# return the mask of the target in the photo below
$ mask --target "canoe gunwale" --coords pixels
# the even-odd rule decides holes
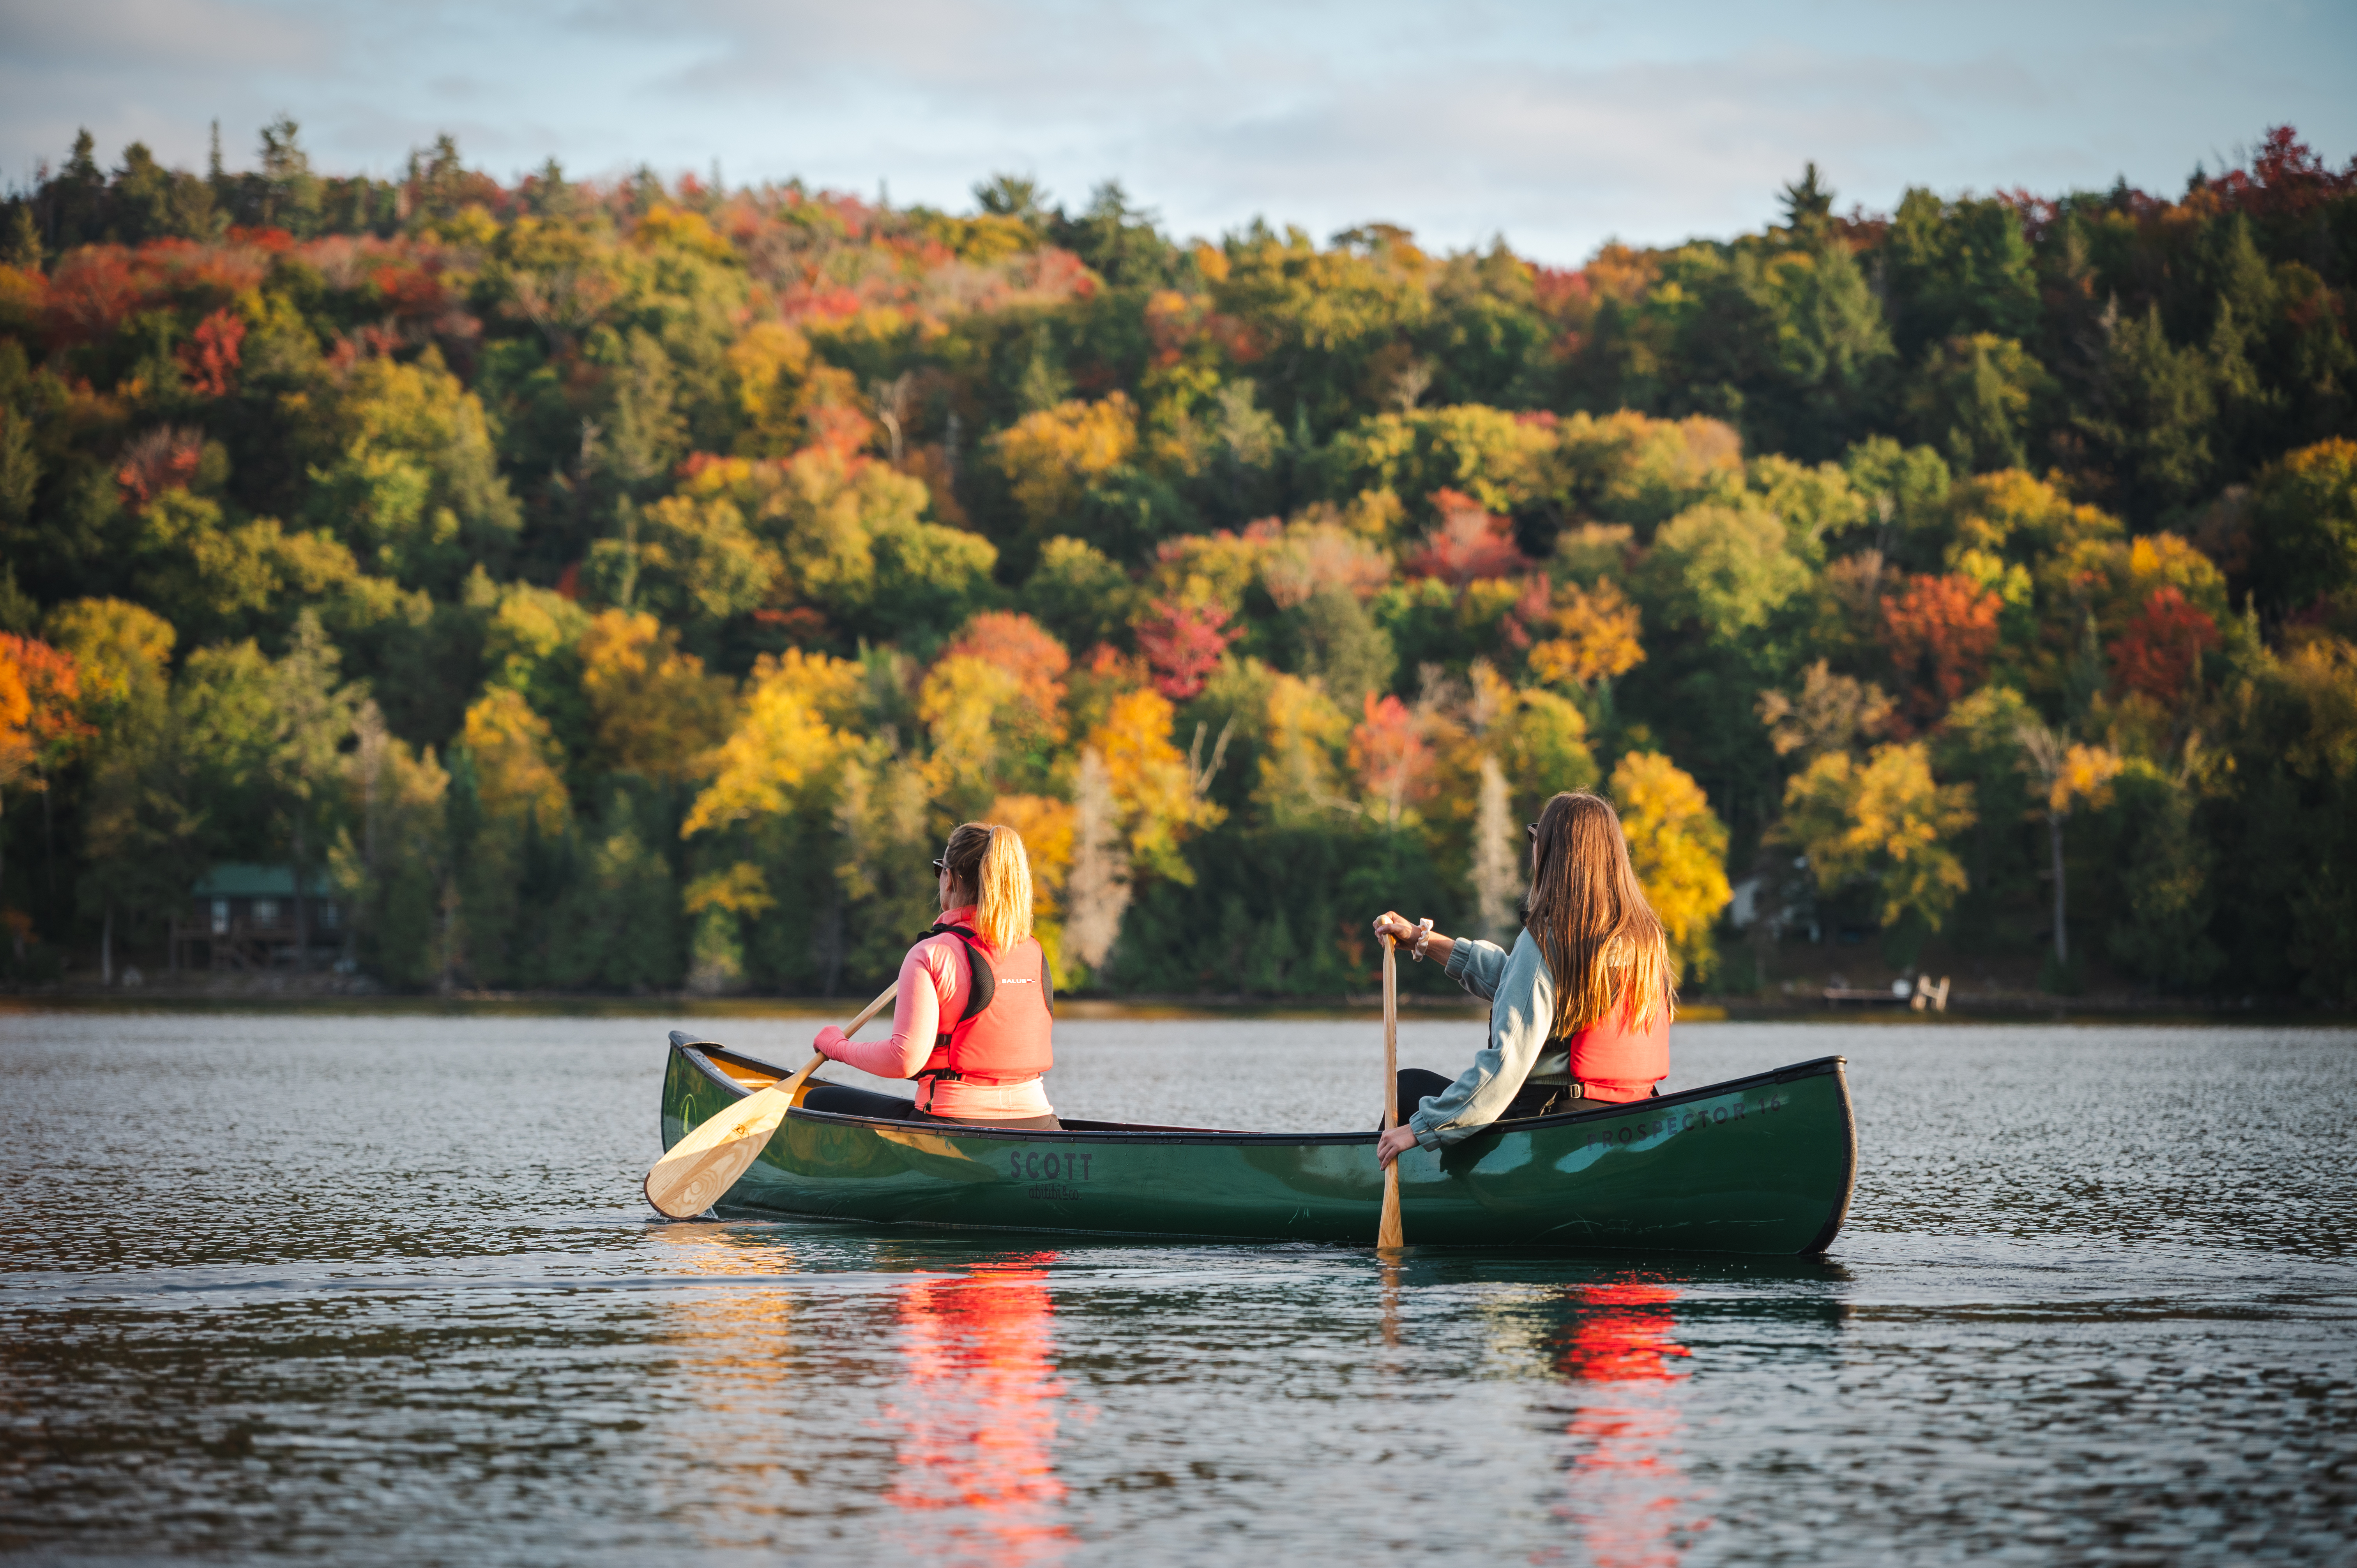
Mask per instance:
[[[905,1131],[913,1124],[943,1131],[953,1128],[955,1136],[1032,1143],[1167,1144],[1254,1146],[1326,1146],[1372,1144],[1380,1135],[1379,1130],[1308,1133],[1265,1133],[1124,1124],[1068,1125],[1062,1129],[996,1128],[973,1123],[922,1123],[812,1110],[799,1105],[787,1112],[788,1119],[828,1125]],[[1668,1109],[1753,1088],[1767,1087],[1819,1076],[1845,1077],[1846,1056],[1832,1055],[1716,1083],[1627,1102],[1595,1102],[1595,1108],[1489,1123],[1469,1133],[1465,1141],[1500,1132],[1534,1132],[1602,1118]],[[709,1080],[739,1099],[755,1092],[720,1069],[711,1058],[716,1053],[759,1072],[787,1076],[787,1072],[713,1041],[694,1039],[674,1029],[671,1046]],[[1845,1116],[1847,1130],[1843,1202],[1828,1222],[1817,1251],[1829,1244],[1843,1224],[1857,1164],[1854,1116]]]

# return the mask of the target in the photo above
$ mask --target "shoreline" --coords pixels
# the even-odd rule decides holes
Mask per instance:
[[[146,983],[104,987],[90,983],[0,988],[0,1015],[50,1011],[243,1011],[411,1014],[422,1015],[522,1015],[676,1017],[832,1016],[858,1005],[860,996],[715,995],[667,993],[492,992],[402,993],[340,975],[241,977],[236,984]],[[2102,1022],[2196,1025],[2281,1024],[2327,1027],[2357,1026],[2357,1015],[2314,1006],[2294,998],[2246,998],[2233,1003],[2112,995],[2063,996],[1995,991],[1951,994],[1946,1010],[1916,1012],[1902,1004],[1829,1004],[1814,999],[1700,994],[1680,1002],[1680,1021],[1849,1025]],[[1059,1013],[1076,1021],[1268,1016],[1358,1018],[1380,1015],[1380,995],[1372,991],[1332,996],[1277,996],[1241,993],[1060,995]],[[1457,997],[1403,994],[1397,1000],[1403,1015],[1437,1018],[1482,1016],[1480,1004]]]

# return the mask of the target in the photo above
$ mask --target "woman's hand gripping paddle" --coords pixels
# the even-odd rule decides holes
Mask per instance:
[[[1396,1061],[1397,1007],[1395,945],[1391,936],[1383,937],[1383,987],[1384,1042],[1384,1075],[1382,1123],[1385,1133],[1396,1126],[1398,1092]],[[1383,1192],[1376,1249],[1380,1251],[1400,1249],[1404,1244],[1399,1187],[1399,1163],[1396,1159],[1382,1165]]]
[[[752,1094],[700,1124],[675,1144],[648,1173],[643,1185],[650,1203],[666,1217],[683,1219],[703,1212],[729,1189],[764,1148],[809,1076],[827,1058],[818,1054],[791,1077]],[[844,1034],[849,1037],[896,999],[897,980],[847,1026]]]

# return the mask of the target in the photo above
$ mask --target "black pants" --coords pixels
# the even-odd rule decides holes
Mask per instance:
[[[1398,1123],[1405,1125],[1423,1099],[1444,1092],[1454,1081],[1453,1078],[1426,1069],[1407,1069],[1397,1072]],[[1498,1119],[1508,1120],[1537,1116],[1566,1108],[1570,1102],[1563,1100],[1566,1090],[1562,1085],[1523,1085]]]
[[[1569,1111],[1589,1102],[1570,1098],[1565,1086],[1524,1084],[1498,1119],[1512,1120]],[[1404,1125],[1424,1099],[1443,1092],[1455,1079],[1426,1069],[1400,1069],[1397,1075],[1399,1122]],[[1599,1109],[1607,1102],[1601,1101],[1591,1102]],[[1658,1096],[1658,1086],[1651,1093]]]
[[[810,1110],[882,1120],[1041,1130],[1060,1130],[1061,1122],[1052,1116],[991,1122],[940,1117],[916,1108],[912,1100],[837,1084],[813,1083],[802,1102]]]

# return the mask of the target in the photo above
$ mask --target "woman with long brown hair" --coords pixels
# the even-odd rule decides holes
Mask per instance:
[[[813,1043],[819,1053],[879,1077],[917,1080],[914,1103],[837,1084],[816,1087],[802,1101],[811,1109],[852,1114],[1034,1129],[1060,1128],[1041,1081],[1052,1064],[1053,983],[1042,948],[1033,935],[1032,885],[1025,846],[1014,828],[968,822],[952,832],[942,856],[934,861],[942,918],[908,952],[901,966],[889,1040],[849,1041],[834,1025],[822,1029]]]
[[[1511,950],[1474,939],[1451,939],[1387,910],[1373,925],[1417,958],[1436,958],[1471,993],[1491,1002],[1489,1043],[1455,1081],[1419,1069],[1399,1072],[1399,1126],[1383,1134],[1378,1156],[1386,1165],[1413,1143],[1436,1151],[1493,1122],[1573,1109],[1580,1100],[1622,1102],[1648,1097],[1668,1072],[1668,1038],[1675,993],[1665,933],[1637,880],[1616,811],[1607,800],[1586,791],[1554,795],[1530,830],[1532,866],[1522,931]]]

